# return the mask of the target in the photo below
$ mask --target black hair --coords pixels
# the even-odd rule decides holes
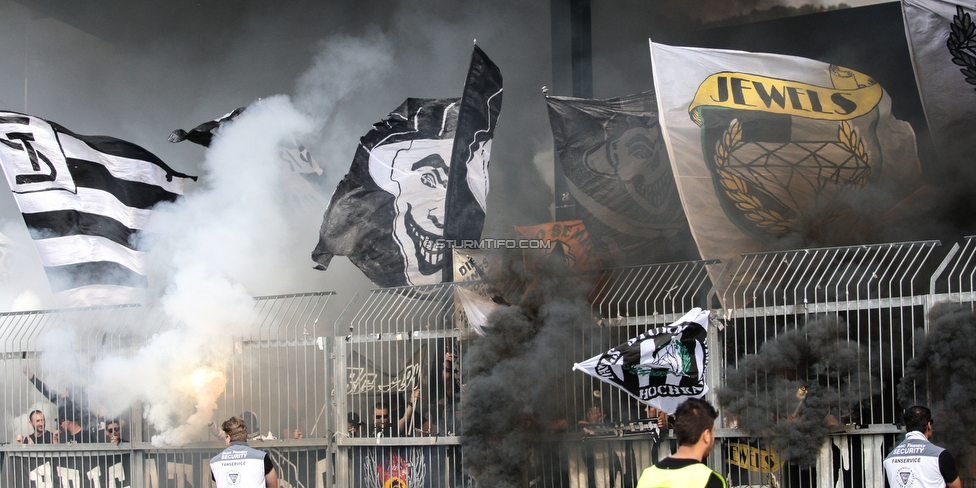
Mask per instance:
[[[928,424],[932,422],[931,411],[927,407],[915,405],[906,409],[903,414],[903,421],[908,432],[916,431],[924,433]]]
[[[692,398],[687,400],[678,407],[674,415],[674,428],[678,443],[682,446],[690,446],[696,444],[704,431],[713,428],[717,413],[716,409],[706,401],[700,399]]]

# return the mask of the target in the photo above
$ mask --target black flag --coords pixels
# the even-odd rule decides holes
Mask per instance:
[[[451,158],[451,183],[448,187],[444,225],[444,238],[447,243],[468,239],[480,239],[485,218],[486,202],[489,186],[488,165],[494,131],[501,108],[502,98],[502,76],[499,69],[479,47],[475,46],[466,80],[458,117],[458,126]],[[444,281],[450,281],[454,278],[451,264],[452,253],[448,252],[445,257],[447,261],[442,271]]]
[[[338,185],[323,219],[319,242],[312,254],[320,269],[326,269],[334,255],[345,255],[376,285],[384,287],[425,284],[440,282],[440,271],[446,252],[443,242],[444,201],[447,193],[450,153],[455,132],[459,99],[409,99],[362,137],[349,172]]]
[[[657,105],[653,91],[623,97],[603,100],[562,97],[546,97],[556,151],[571,193],[578,205],[579,215],[588,231],[594,248],[603,263],[610,266],[627,266],[641,264],[680,261],[698,258],[675,182],[658,119]]]
[[[246,107],[241,107],[216,119],[202,123],[188,132],[182,129],[177,129],[172,132],[168,138],[168,142],[177,143],[187,140],[206,147],[209,147],[213,137],[218,133],[220,128],[224,123],[232,121],[238,117],[244,111]]]
[[[338,186],[323,219],[319,242],[311,255],[318,269],[325,269],[335,255],[346,255],[374,283],[382,287],[430,284],[452,280],[443,274],[451,260],[447,240],[479,238],[484,220],[488,183],[487,171],[492,137],[501,101],[501,75],[489,59],[476,46],[462,99],[408,99],[362,138],[349,172]]]
[[[326,206],[328,193],[325,173],[303,143],[292,134],[278,141],[275,161],[280,171],[279,175],[282,189],[292,209],[306,211],[314,215],[319,215]],[[177,143],[187,140],[209,148],[215,136],[219,135],[227,126],[242,116],[249,107],[241,107],[216,119],[202,123],[189,131],[181,129],[174,130],[168,138],[169,142]]]

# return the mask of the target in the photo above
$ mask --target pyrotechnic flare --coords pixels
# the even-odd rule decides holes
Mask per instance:
[[[798,404],[790,417],[791,419],[797,416],[806,398],[807,394],[807,389],[804,385],[797,390],[796,396],[799,400]]]

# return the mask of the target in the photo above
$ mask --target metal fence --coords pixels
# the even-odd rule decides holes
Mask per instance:
[[[508,317],[532,323],[564,323],[564,334],[549,334],[558,347],[538,347],[539,327],[514,347],[545,356],[524,369],[524,377],[546,375],[533,395],[538,412],[526,407],[520,427],[529,444],[520,463],[521,486],[580,488],[633,486],[642,469],[677,449],[671,432],[629,395],[572,369],[572,365],[622,343],[653,326],[668,325],[694,306],[710,309],[708,399],[718,405],[721,395],[734,395],[740,406],[720,411],[719,443],[707,462],[728,477],[731,486],[881,486],[880,460],[898,437],[899,383],[928,323],[927,312],[939,302],[974,304],[976,240],[969,238],[945,251],[934,241],[748,254],[730,262],[700,261],[609,270],[574,278],[583,284],[536,316]],[[216,420],[238,415],[248,421],[253,445],[272,454],[284,487],[473,487],[460,434],[464,415],[497,415],[490,405],[476,408],[463,402],[476,382],[471,370],[484,371],[485,354],[459,303],[461,290],[478,291],[479,284],[459,284],[380,289],[355,297],[336,322],[320,323],[331,292],[257,298],[248,332],[232,339],[232,353],[224,366],[227,382],[210,416]],[[57,446],[16,442],[31,432],[30,413],[40,409],[50,429],[65,401],[90,414],[90,427],[112,421],[82,380],[96,377],[97,358],[131,355],[171,325],[159,310],[134,307],[0,314],[0,396],[5,418],[0,430],[3,486],[80,486],[187,487],[210,486],[208,460],[223,447],[212,426],[195,429],[182,447],[163,448],[150,442],[160,432],[143,418],[150,413],[140,404],[129,405],[118,418],[125,442],[62,443]],[[804,450],[808,462],[782,462],[779,447],[746,435],[758,426],[750,415],[762,407],[767,429],[786,428],[812,411],[830,421],[828,435],[790,441]],[[536,292],[541,285],[528,283],[523,291]],[[930,392],[915,391],[916,398],[931,398]]]
[[[179,427],[183,444],[180,448],[159,448],[150,441],[161,432],[143,418],[153,413],[141,403],[118,405],[94,393],[101,386],[91,384],[100,368],[112,367],[111,358],[131,358],[153,340],[178,326],[159,309],[134,306],[0,314],[0,397],[4,412],[0,435],[0,485],[15,487],[197,487],[210,485],[209,459],[223,448],[223,442],[209,418]],[[239,337],[228,338],[231,353],[220,366],[227,383],[205,412],[218,422],[233,415],[242,416],[248,423],[252,438],[272,454],[286,487],[315,487],[333,484],[330,449],[334,430],[330,405],[332,369],[329,327],[318,323],[333,292],[324,292],[255,298],[249,315],[253,320]],[[65,418],[75,419],[79,432],[69,439],[70,426],[62,431],[55,445],[50,437],[29,438],[38,419],[43,419],[43,430],[57,431]],[[169,376],[165,381],[176,382],[187,379],[176,377],[177,366],[184,361],[176,347]],[[129,378],[125,371],[109,371],[108,377]],[[126,384],[107,385],[107,391],[129,389]],[[120,439],[111,437],[113,427],[119,427]],[[193,413],[194,404],[176,406]]]
[[[459,486],[464,483],[460,465],[459,410],[460,388],[464,382],[462,360],[469,329],[459,328],[460,314],[455,304],[455,284],[374,290],[350,304],[345,315],[336,324],[335,339],[336,377],[346,379],[336,383],[336,423],[347,427],[337,436],[336,486],[385,486],[391,480],[399,480],[405,486]]]

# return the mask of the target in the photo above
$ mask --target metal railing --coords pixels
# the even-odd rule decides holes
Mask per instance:
[[[90,384],[113,358],[133,358],[148,343],[178,326],[158,308],[134,306],[113,307],[0,314],[0,397],[5,415],[0,432],[0,485],[33,487],[158,486],[207,486],[210,482],[209,459],[223,448],[223,440],[205,420],[182,436],[183,446],[171,449],[161,448],[150,442],[161,431],[143,418],[151,413],[140,401],[129,405],[114,405],[96,393],[99,386]],[[334,430],[330,405],[332,369],[330,340],[323,323],[319,325],[332,291],[256,298],[243,336],[230,338],[232,352],[220,369],[227,383],[207,411],[217,423],[235,414],[247,420],[252,434],[272,456],[280,470],[284,486],[316,487],[332,481],[330,447]],[[79,431],[72,439],[63,431],[56,444],[33,443],[27,436],[35,430],[29,421],[43,416],[48,431],[56,431],[62,419],[75,418]],[[121,438],[113,439],[105,426],[120,427]],[[181,362],[178,349],[171,359],[174,373]],[[118,390],[126,390],[128,385],[118,384]],[[169,382],[186,380],[173,376]]]
[[[968,238],[939,257],[935,241],[747,254],[731,262],[699,261],[607,270],[578,276],[573,296],[559,297],[536,315],[512,312],[491,320],[522,320],[532,325],[519,348],[546,356],[513,366],[526,377],[545,377],[516,422],[527,431],[524,463],[517,468],[522,486],[567,488],[631,486],[645,467],[677,449],[666,427],[656,436],[643,406],[621,391],[571,369],[573,364],[608,350],[652,327],[670,324],[694,306],[712,310],[709,332],[709,400],[718,405],[723,389],[732,389],[746,407],[721,410],[719,442],[708,461],[735,485],[802,486],[879,486],[881,479],[880,461],[898,437],[898,412],[905,406],[897,388],[928,326],[927,313],[939,302],[974,304],[976,240]],[[231,353],[222,367],[227,381],[210,416],[217,422],[236,414],[248,420],[254,446],[271,453],[285,486],[378,488],[400,481],[406,486],[473,486],[464,453],[471,447],[460,433],[465,415],[498,414],[490,405],[474,411],[464,401],[476,379],[471,370],[485,372],[484,338],[475,331],[461,306],[463,289],[484,296],[492,290],[477,282],[381,289],[354,297],[336,322],[320,323],[331,292],[257,298],[245,334],[229,338]],[[197,428],[182,447],[165,448],[150,442],[160,431],[144,418],[147,407],[138,402],[121,413],[124,441],[49,445],[17,444],[17,435],[30,433],[29,412],[41,410],[51,428],[65,392],[78,409],[92,413],[91,426],[112,419],[98,416],[101,399],[86,393],[85,379],[95,378],[99,358],[131,355],[172,325],[159,310],[140,307],[111,308],[0,314],[0,398],[5,412],[0,432],[3,486],[57,486],[75,479],[104,486],[209,486],[208,460],[223,447],[212,428]],[[789,454],[769,438],[752,438],[747,405],[759,405],[769,413],[766,428],[775,429],[804,416],[831,416],[835,421],[825,437],[809,437],[803,463],[782,458]],[[909,399],[933,398],[922,384]],[[537,337],[551,337],[557,347],[538,347]],[[537,294],[541,285],[525,282],[521,290]],[[565,334],[545,335],[555,323]],[[47,395],[28,375],[43,380]],[[830,354],[846,353],[843,365]],[[743,379],[745,371],[764,381]],[[808,396],[796,396],[800,385]]]

